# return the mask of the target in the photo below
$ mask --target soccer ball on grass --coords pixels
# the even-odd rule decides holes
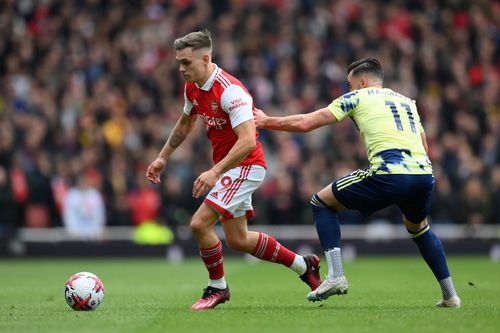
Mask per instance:
[[[102,282],[95,274],[87,272],[80,272],[71,276],[66,283],[65,290],[65,300],[72,309],[80,311],[90,311],[96,309],[103,300],[104,292],[104,287]]]

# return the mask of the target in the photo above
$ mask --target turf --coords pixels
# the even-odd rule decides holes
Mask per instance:
[[[500,325],[500,263],[494,263],[485,257],[450,257],[449,262],[463,305],[461,309],[440,309],[433,307],[440,295],[439,287],[422,260],[417,257],[380,258],[371,257],[358,259],[345,265],[350,287],[348,295],[332,297],[323,303],[310,303],[305,300],[307,288],[294,273],[280,266],[262,262],[250,263],[241,259],[226,259],[225,269],[232,294],[231,301],[210,311],[198,312],[190,310],[190,305],[200,296],[207,279],[204,266],[197,260],[189,260],[181,264],[171,264],[158,259],[40,260],[0,260],[0,332],[229,332],[233,333],[248,332],[343,332],[498,332]],[[64,285],[67,278],[77,271],[91,271],[100,276],[105,286],[104,303],[94,312],[77,312],[70,309],[64,301]]]

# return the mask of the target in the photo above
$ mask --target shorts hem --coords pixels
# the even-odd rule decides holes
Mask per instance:
[[[204,202],[221,215],[220,220],[222,222],[233,219],[241,216],[236,216],[236,217],[228,211],[216,203],[211,200],[205,197]],[[250,219],[256,216],[254,210],[246,210],[245,213],[246,219]]]

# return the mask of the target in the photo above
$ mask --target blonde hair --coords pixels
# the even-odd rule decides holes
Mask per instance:
[[[211,35],[210,31],[205,29],[206,30],[200,31],[192,32],[182,37],[178,38],[174,41],[174,47],[176,50],[180,50],[191,47],[193,50],[204,49],[212,50],[212,42]]]

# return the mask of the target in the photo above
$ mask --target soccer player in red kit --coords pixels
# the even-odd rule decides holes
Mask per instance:
[[[282,264],[298,273],[303,281],[314,291],[321,283],[319,272],[319,257],[315,255],[300,256],[277,242],[272,236],[259,232],[247,231],[247,219],[254,216],[252,204],[252,194],[260,185],[265,177],[266,165],[263,152],[254,123],[253,114],[253,99],[241,82],[221,69],[211,61],[212,43],[210,32],[206,30],[190,33],[174,42],[179,69],[185,80],[185,102],[183,112],[158,156],[147,169],[146,178],[155,183],[160,183],[160,175],[169,157],[184,140],[190,132],[198,115],[205,123],[208,137],[212,144],[214,166],[200,175],[193,184],[192,195],[197,198],[209,192],[191,220],[190,227],[199,245],[201,256],[209,273],[209,282],[200,299],[192,305],[192,309],[197,310],[211,309],[219,304],[229,300],[230,294],[224,275],[222,245],[214,230],[214,226],[220,219],[224,231],[227,247],[250,254],[260,259]]]

